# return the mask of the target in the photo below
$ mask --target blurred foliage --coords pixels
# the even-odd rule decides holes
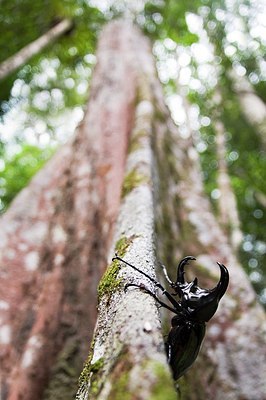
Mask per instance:
[[[22,68],[1,82],[0,103],[4,123],[7,113],[19,104],[28,117],[23,127],[13,134],[12,140],[19,144],[19,150],[7,157],[7,134],[2,141],[0,128],[0,189],[3,211],[15,195],[44,163],[54,151],[49,140],[46,148],[38,145],[38,138],[34,145],[28,141],[25,128],[32,126],[34,130],[39,121],[43,121],[53,143],[58,141],[56,117],[64,120],[69,110],[83,106],[88,96],[91,73],[96,60],[95,53],[97,36],[105,22],[125,14],[131,17],[153,41],[158,70],[167,98],[180,93],[189,100],[192,108],[197,111],[197,127],[193,128],[195,144],[199,151],[201,158],[206,190],[216,211],[216,201],[212,194],[217,187],[216,133],[213,122],[219,117],[226,129],[227,161],[233,187],[236,195],[243,232],[245,237],[240,256],[262,301],[266,304],[266,266],[262,264],[266,251],[265,227],[266,219],[266,186],[266,150],[259,132],[249,123],[240,106],[238,97],[234,90],[230,74],[231,69],[239,70],[262,100],[266,102],[266,64],[264,59],[266,43],[258,29],[258,23],[262,8],[262,1],[242,0],[237,1],[215,0],[190,0],[183,2],[172,0],[151,0],[145,2],[143,9],[138,8],[138,3],[124,0],[109,0],[109,2],[78,0],[13,1],[1,0],[1,27],[0,44],[2,48],[0,62],[14,54],[20,49],[46,32],[56,23],[66,17],[73,21],[73,29],[46,48]],[[214,99],[217,90],[221,97],[219,113]],[[212,56],[203,61],[205,45]],[[186,83],[180,77],[189,74]],[[181,129],[183,124],[177,121]],[[183,64],[179,62],[183,56]]]
[[[45,163],[52,155],[56,149],[49,147],[44,149],[24,143],[19,148],[15,155],[11,156],[7,156],[3,151],[3,143],[1,143],[1,148],[0,181],[0,213],[4,211],[19,191],[25,187],[33,176]]]
[[[1,5],[0,21],[2,34],[0,36],[0,49],[1,47],[0,62],[1,62],[13,55],[19,50],[34,40],[38,38],[48,30],[59,20],[60,16],[58,13],[58,2],[51,0],[32,2],[28,0],[19,1],[21,0],[14,1],[2,0]],[[0,100],[8,100],[9,92],[16,77],[16,74],[13,74],[1,84]]]
[[[257,11],[252,6],[252,2],[246,1],[233,3],[228,11],[224,2],[212,1],[209,5],[210,12],[205,22],[205,26],[209,37],[214,46],[217,55],[221,61],[221,74],[219,82],[223,101],[223,110],[222,119],[230,138],[227,147],[229,156],[232,151],[237,155],[237,160],[228,160],[229,170],[234,191],[237,199],[239,214],[244,235],[244,241],[240,253],[240,257],[244,266],[251,277],[257,292],[262,294],[262,300],[266,305],[266,295],[265,291],[266,281],[266,267],[264,262],[266,251],[266,239],[265,235],[266,217],[265,201],[266,195],[266,151],[261,134],[252,126],[243,113],[240,106],[238,97],[232,89],[233,85],[230,78],[230,71],[234,66],[241,67],[246,79],[251,81],[254,91],[265,101],[266,97],[265,92],[266,77],[260,69],[265,53],[265,42],[259,40],[254,33],[254,28],[258,28],[255,20],[252,27],[252,18],[259,13],[259,3]],[[232,38],[233,27],[227,27],[230,23],[234,24],[235,18],[240,29],[239,42],[236,35]],[[231,57],[226,53],[229,45],[234,52]],[[221,17],[223,11],[226,17],[226,11],[230,13],[228,19]],[[212,20],[214,29],[209,29]],[[216,20],[219,14],[221,20]]]
[[[105,19],[103,15],[97,8],[89,6],[87,1],[83,0],[76,1],[70,0],[49,0],[32,2],[28,0],[10,2],[3,0],[1,3],[1,12],[0,17],[2,34],[0,35],[1,61],[15,54],[19,50],[39,37],[46,32],[57,23],[65,18],[70,18],[73,23],[73,28],[62,37],[58,39],[45,48],[41,53],[32,58],[29,64],[14,73],[1,83],[0,101],[2,101],[1,108],[2,112],[7,112],[9,104],[7,102],[13,83],[16,78],[20,78],[27,84],[34,82],[34,76],[42,71],[40,67],[42,59],[48,59],[52,57],[58,59],[59,64],[57,75],[60,74],[61,86],[63,77],[74,78],[74,83],[78,73],[77,69],[80,64],[84,63],[84,56],[95,52],[96,41],[98,32],[101,28]],[[41,84],[41,88],[35,83],[32,88],[33,92],[39,89],[45,89],[50,90],[55,87],[57,87],[58,79],[49,79],[46,86],[46,82]],[[69,103],[72,106],[81,100],[70,91],[64,97],[66,101],[66,107]]]
[[[175,0],[158,1],[148,1],[145,5],[144,10],[143,27],[145,32],[155,40],[169,38],[176,42],[186,46],[198,41],[198,36],[190,32],[188,29],[185,17],[186,13],[190,11],[197,11],[197,8],[200,4],[200,2],[191,0],[184,2],[179,2]]]
[[[254,287],[261,296],[262,303],[266,304],[266,268],[265,264],[266,244],[265,230],[266,220],[266,185],[266,151],[262,135],[250,123],[240,107],[239,98],[235,92],[229,72],[236,67],[242,67],[241,72],[251,84],[256,93],[265,102],[266,97],[265,93],[266,75],[261,69],[265,52],[265,42],[260,42],[259,38],[254,39],[252,35],[251,16],[254,16],[254,9],[249,1],[232,2],[228,8],[225,1],[205,1],[204,8],[200,13],[203,17],[203,23],[209,39],[213,46],[214,52],[219,61],[219,65],[217,69],[218,81],[215,87],[202,93],[190,91],[189,99],[200,107],[200,113],[215,119],[217,115],[216,105],[213,100],[217,89],[221,96],[220,118],[225,126],[227,139],[227,161],[232,184],[237,200],[242,230],[244,234],[244,241],[239,253],[242,263],[250,275]],[[216,160],[215,132],[213,126],[201,127],[201,138],[207,144],[206,149],[201,155],[207,193],[211,196],[212,191],[218,186],[216,181],[218,164]],[[233,24],[236,19],[240,32],[237,37],[237,31]],[[229,47],[232,52],[231,57],[227,54]],[[255,44],[255,50],[251,47]]]

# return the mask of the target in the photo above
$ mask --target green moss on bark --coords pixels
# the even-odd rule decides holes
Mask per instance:
[[[100,389],[101,383],[100,384],[100,379],[102,374],[104,363],[104,358],[99,358],[96,362],[92,364],[91,362],[92,360],[95,341],[93,340],[91,344],[91,348],[87,359],[85,363],[82,371],[80,375],[78,383],[79,385],[78,393],[80,394],[87,391],[89,383],[90,383],[90,393],[97,394]]]
[[[108,398],[118,400],[128,400],[132,399],[132,393],[129,392],[129,375],[133,365],[130,361],[126,352],[124,348],[117,360],[115,365],[111,373],[112,388]]]
[[[80,376],[79,383],[79,393],[85,392],[88,388],[89,383],[90,383],[90,387],[89,391],[92,395],[96,395],[99,391],[101,386],[101,377],[104,363],[104,359],[102,358],[101,358],[91,365],[91,361],[92,353],[90,353],[90,354],[87,361],[84,366],[83,370]]]
[[[130,139],[129,148],[129,153],[131,153],[138,150],[142,147],[141,140],[142,138],[147,136],[147,134],[146,130],[142,129],[139,130],[134,132]]]
[[[109,266],[106,271],[100,282],[99,286],[98,287],[98,295],[99,301],[101,300],[103,296],[108,296],[109,298],[113,291],[114,291],[119,287],[122,280],[121,278],[117,280],[117,277],[120,267],[119,261],[115,260],[109,265]]]
[[[129,193],[135,188],[144,183],[147,183],[148,181],[147,176],[139,174],[135,168],[128,173],[124,179],[122,190],[122,197],[124,197]]]
[[[150,400],[177,400],[177,394],[175,389],[173,380],[164,365],[160,364],[161,363],[154,362],[152,368],[156,376],[156,382],[153,387],[152,393],[150,397]]]
[[[118,260],[114,260],[107,269],[99,284],[98,289],[98,293],[99,301],[103,296],[107,296],[107,300],[111,295],[120,285],[123,278],[117,279],[118,273],[120,269],[120,264]],[[128,238],[124,236],[119,239],[116,244],[115,250],[119,257],[123,257],[127,249],[132,241],[134,236]]]
[[[79,389],[78,392],[82,392],[83,389],[87,388],[88,384],[88,382],[91,370],[91,363],[93,352],[95,342],[94,339],[93,339],[91,343],[91,347],[87,359],[84,364],[83,369],[80,375],[78,382]]]

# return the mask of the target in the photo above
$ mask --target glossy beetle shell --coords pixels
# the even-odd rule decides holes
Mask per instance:
[[[173,376],[175,380],[181,377],[197,358],[205,333],[206,327],[205,322],[209,321],[216,311],[220,300],[225,293],[227,289],[229,281],[229,274],[227,269],[223,264],[217,263],[220,269],[220,278],[218,284],[212,289],[203,289],[199,287],[197,277],[191,282],[185,281],[185,272],[184,268],[192,260],[196,257],[188,256],[182,259],[177,268],[177,277],[176,282],[172,282],[167,273],[165,266],[161,265],[166,279],[170,286],[175,291],[174,296],[178,295],[181,300],[178,301],[157,281],[141,270],[116,255],[114,259],[120,260],[124,263],[140,273],[154,283],[155,287],[161,290],[171,304],[169,305],[161,300],[157,295],[142,284],[138,284],[130,283],[125,286],[125,289],[130,286],[137,287],[150,295],[163,307],[176,314],[172,319],[171,324],[172,326],[165,344],[169,362],[173,372]]]

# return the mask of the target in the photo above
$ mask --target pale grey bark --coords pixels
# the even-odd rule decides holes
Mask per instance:
[[[40,51],[54,40],[69,30],[72,26],[72,22],[68,19],[64,19],[56,25],[43,35],[23,48],[14,55],[10,57],[0,64],[0,80],[5,78],[17,69],[23,65],[32,57],[40,52]]]
[[[264,146],[266,146],[266,106],[262,99],[257,95],[251,84],[245,76],[240,77],[232,70],[229,75],[233,82],[233,86],[238,96],[238,98],[244,114],[247,120],[250,124],[254,126],[260,137]]]
[[[149,280],[120,262],[119,271],[111,283],[107,284],[108,274],[114,269],[115,265],[111,260],[115,253],[115,247],[119,254],[121,244],[125,241],[126,245],[123,257],[128,261],[155,278],[154,268],[155,262],[154,211],[152,189],[155,172],[153,162],[153,157],[151,145],[152,123],[154,112],[149,84],[149,76],[153,76],[155,72],[149,43],[131,24],[120,22],[111,23],[103,32],[99,47],[100,52],[104,42],[110,38],[120,44],[120,50],[125,39],[128,46],[124,62],[128,64],[129,70],[133,68],[137,77],[138,91],[136,101],[134,124],[129,146],[130,152],[127,160],[123,191],[124,195],[121,205],[114,240],[114,244],[109,256],[110,265],[100,284],[100,290],[99,315],[94,338],[90,364],[87,374],[87,379],[82,384],[77,395],[77,399],[116,399],[124,391],[129,398],[140,399],[150,399],[158,393],[168,393],[169,400],[176,397],[175,391],[165,353],[160,321],[158,306],[150,295],[143,293],[140,289],[132,287],[125,292],[124,288],[127,283],[145,284],[150,290],[154,291],[154,287]],[[101,367],[95,371],[97,365]],[[117,57],[114,51],[113,58]]]
[[[218,200],[219,216],[219,222],[227,235],[231,245],[232,245],[236,252],[243,239],[243,235],[240,228],[240,222],[238,214],[236,199],[231,183],[228,171],[227,163],[226,150],[225,131],[223,123],[219,120],[215,122],[216,142],[216,147],[218,167],[218,173],[217,180],[218,188],[220,192]]]
[[[221,96],[217,88],[212,101],[216,103],[216,109],[213,116],[213,126],[216,137],[216,157],[218,165],[217,174],[217,187],[219,191],[219,196],[217,200],[218,206],[218,219],[221,226],[228,238],[232,247],[237,251],[243,239],[243,235],[241,231],[240,222],[238,214],[236,198],[231,183],[228,169],[227,160],[226,137],[225,129],[221,119],[222,103]],[[191,146],[192,148],[194,144],[193,133],[190,122],[189,115],[189,104],[186,98],[183,95],[183,102],[186,115],[186,128],[190,134]]]

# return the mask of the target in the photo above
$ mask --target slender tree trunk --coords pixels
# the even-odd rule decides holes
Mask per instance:
[[[246,77],[241,77],[237,76],[235,72],[231,70],[230,77],[232,80],[234,89],[238,96],[241,107],[246,118],[249,123],[254,126],[257,132],[260,137],[263,144],[264,148],[266,147],[266,106],[262,99],[258,96]]]
[[[237,254],[239,246],[242,241],[243,237],[240,226],[240,222],[238,214],[236,199],[231,185],[227,162],[225,130],[224,126],[221,120],[222,105],[221,96],[218,89],[213,97],[213,101],[216,105],[216,109],[213,113],[212,118],[214,125],[214,129],[216,136],[216,153],[218,166],[217,177],[217,188],[219,189],[218,206],[218,219],[221,226],[229,240],[231,245]],[[191,144],[194,145],[193,134],[189,119],[189,104],[185,97],[183,97],[183,102],[186,114],[186,126],[190,135]]]
[[[0,64],[0,80],[5,78],[17,69],[23,65],[32,57],[37,54],[41,52],[42,49],[48,45],[57,38],[62,35],[70,29],[73,23],[69,20],[65,19],[60,22],[39,38],[34,41],[23,48],[14,55],[10,57]]]
[[[218,215],[221,226],[227,235],[231,246],[232,246],[236,253],[243,239],[242,233],[240,229],[240,222],[237,209],[236,199],[232,188],[228,171],[226,155],[225,131],[223,123],[219,120],[215,122],[216,142],[216,146],[218,166],[218,171],[217,182],[220,193],[218,200],[219,215]]]
[[[65,145],[33,180],[30,185],[19,194],[0,222],[0,255],[0,367],[1,399],[15,400],[20,399],[34,400],[42,398],[45,387],[44,399],[73,399],[77,389],[77,379],[87,352],[96,318],[97,285],[106,265],[106,256],[112,234],[112,228],[117,214],[124,171],[125,158],[131,124],[133,105],[136,94],[135,77],[125,62],[126,39],[123,43],[123,50],[114,61],[113,54],[118,46],[116,38],[112,38],[97,52],[98,64],[95,69],[87,112],[72,141]]]
[[[168,399],[173,398],[172,384],[162,351],[162,344],[158,335],[158,320],[153,299],[148,295],[135,288],[123,289],[127,282],[143,283],[152,290],[149,280],[130,268],[116,262],[111,263],[111,257],[116,249],[125,259],[153,276],[151,265],[155,264],[153,250],[155,244],[160,259],[166,264],[173,267],[182,256],[189,254],[197,256],[199,269],[189,277],[198,276],[202,286],[212,287],[218,282],[218,270],[215,261],[225,262],[230,272],[230,286],[215,317],[208,325],[207,334],[200,357],[191,370],[179,382],[182,399],[264,399],[266,395],[265,381],[266,341],[265,333],[266,321],[264,312],[257,302],[255,294],[229,243],[228,239],[213,215],[210,204],[204,193],[199,157],[190,139],[184,140],[171,120],[163,99],[163,92],[156,75],[149,47],[143,37],[135,30],[121,23],[110,24],[104,33],[104,38],[120,36],[130,35],[128,51],[133,51],[135,63],[131,62],[138,77],[139,88],[136,103],[136,116],[127,167],[128,173],[124,181],[125,194],[120,210],[113,249],[110,254],[110,266],[100,284],[99,316],[91,352],[81,378],[81,384],[77,399],[119,399],[122,393],[127,393],[128,398],[140,399],[155,398],[160,395]],[[156,237],[152,233],[154,219],[156,227]],[[153,193],[153,208],[150,198]],[[175,267],[171,273],[176,274]]]

